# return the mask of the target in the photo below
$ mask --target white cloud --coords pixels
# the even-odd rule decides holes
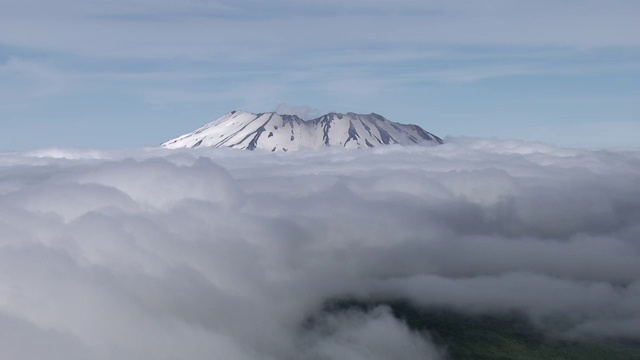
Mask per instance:
[[[334,315],[326,315],[316,321],[316,333],[310,334],[305,344],[306,352],[303,357],[313,359],[355,360],[376,359],[439,359],[444,358],[443,353],[432,345],[421,335],[410,331],[405,324],[396,319],[387,308],[379,307],[367,313],[352,311]]]
[[[275,112],[279,114],[295,115],[303,119],[308,119],[317,114],[318,110],[308,106],[303,105],[295,106],[297,105],[290,106],[285,103],[281,103],[276,107]]]
[[[514,309],[527,315],[546,332],[566,335],[634,338],[640,329],[640,233],[639,150],[563,149],[541,144],[477,139],[454,139],[435,148],[381,148],[370,151],[336,151],[277,154],[223,149],[191,151],[132,150],[111,152],[59,150],[0,155],[0,332],[19,329],[22,341],[0,339],[0,357],[41,359],[45,343],[75,358],[109,358],[272,359],[293,358],[302,353],[319,360],[377,356],[413,358],[419,354],[436,358],[442,355],[427,336],[413,332],[383,308],[366,312],[321,315],[315,329],[302,326],[309,317],[317,316],[325,301],[349,296],[368,300],[402,297],[424,305],[437,305],[474,313],[491,313]]]
[[[32,0],[28,4],[16,3],[5,7],[0,24],[0,43],[17,46],[68,52],[81,55],[126,57],[163,58],[185,57],[199,59],[230,57],[238,61],[305,54],[305,50],[322,49],[348,49],[355,44],[484,44],[522,46],[561,46],[580,47],[635,46],[639,44],[634,32],[636,19],[640,10],[634,1],[618,1],[614,4],[595,1],[575,3],[512,1],[496,0],[479,3],[471,1],[451,2],[436,1],[416,2],[361,1],[351,4],[306,3],[302,6],[285,1],[272,1],[268,8],[257,7],[253,2],[235,2],[221,5],[210,2],[195,2],[183,3],[169,2],[132,4],[120,2],[92,2],[90,7],[71,0],[57,2],[55,6],[41,0]],[[324,13],[310,10],[324,7]],[[405,54],[407,47],[402,47],[399,54]]]

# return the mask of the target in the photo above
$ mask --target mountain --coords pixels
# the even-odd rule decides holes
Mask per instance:
[[[251,150],[260,149],[271,151],[291,151],[307,148],[317,149],[328,146],[339,146],[347,148],[360,148],[394,144],[407,145],[435,145],[444,143],[441,139],[416,125],[406,125],[390,121],[378,114],[330,113],[314,119],[306,121],[294,115],[283,115],[272,112],[256,114],[242,111],[232,111],[193,132],[165,142],[161,146],[168,149],[206,147],[228,147]]]

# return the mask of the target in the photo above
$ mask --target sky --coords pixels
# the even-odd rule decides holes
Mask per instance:
[[[403,299],[422,307],[443,308],[469,315],[522,314],[547,337],[583,341],[615,339],[638,341],[640,323],[640,149],[570,149],[529,142],[459,138],[437,147],[384,147],[359,151],[332,148],[323,152],[273,153],[230,149],[172,150],[156,149],[82,150],[48,149],[0,155],[0,358],[29,360],[53,358],[78,359],[201,359],[258,360],[447,359],[446,350],[433,342],[429,332],[414,332],[385,306],[342,312],[322,312],[323,303],[347,298],[376,302]]]
[[[640,129],[640,2],[633,0],[532,1],[518,0],[455,1],[433,0],[355,0],[351,1],[235,0],[89,0],[1,0],[0,27],[0,151],[17,151],[48,147],[123,148],[154,146],[203,125],[232,110],[263,112],[287,109],[312,116],[332,112],[380,113],[392,121],[417,124],[440,137],[463,136],[532,140],[572,147],[614,147],[637,146]]]

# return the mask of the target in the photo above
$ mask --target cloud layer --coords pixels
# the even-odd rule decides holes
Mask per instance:
[[[313,329],[303,325],[328,300],[349,297],[368,299],[407,299],[422,305],[443,306],[469,313],[522,312],[545,331],[559,336],[636,338],[640,328],[640,151],[636,149],[608,151],[562,149],[539,144],[475,139],[453,139],[448,144],[434,148],[383,148],[370,151],[328,151],[277,155],[221,149],[192,152],[148,150],[101,152],[81,152],[57,149],[0,156],[0,335],[0,354],[4,358],[38,359],[52,352],[70,358],[292,359],[296,358],[325,359],[441,357],[442,351],[433,345],[426,334],[415,333],[383,307],[366,313],[351,312],[321,317]]]

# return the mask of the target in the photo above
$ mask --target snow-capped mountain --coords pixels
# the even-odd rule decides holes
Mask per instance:
[[[443,143],[441,139],[416,125],[407,125],[389,121],[379,114],[331,113],[306,121],[294,115],[283,115],[272,112],[256,114],[242,111],[232,111],[193,132],[165,142],[161,146],[170,149],[204,147],[228,147],[251,150],[260,149],[271,151],[291,151],[307,148],[316,149],[327,146],[339,146],[347,148],[359,148],[393,144],[408,145],[435,145]]]

